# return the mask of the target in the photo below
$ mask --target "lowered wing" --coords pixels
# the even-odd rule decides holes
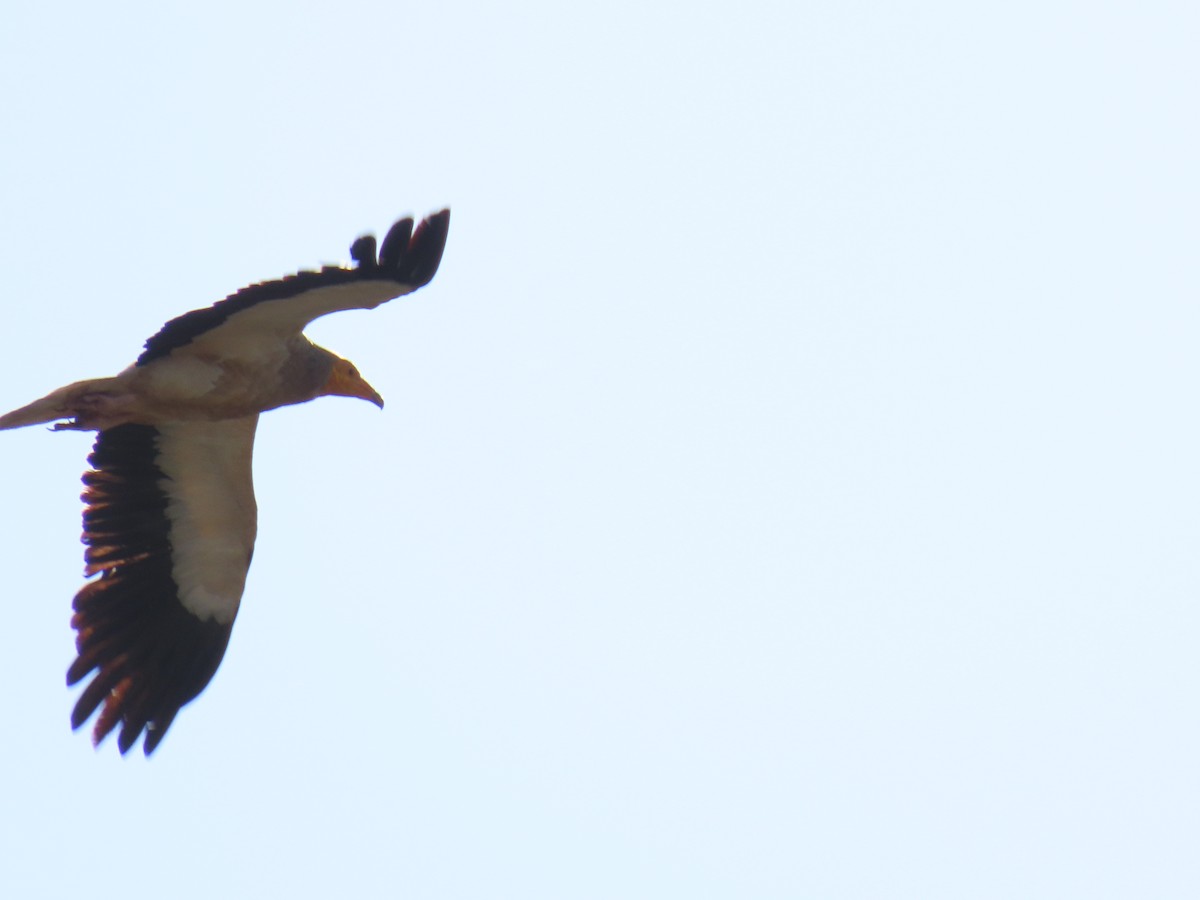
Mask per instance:
[[[180,708],[204,690],[223,657],[239,605],[254,546],[257,517],[250,471],[257,416],[218,422],[122,425],[100,432],[89,460],[94,469],[84,475],[84,533],[86,574],[100,576],[83,587],[74,600],[77,657],[66,675],[69,686],[94,673],[71,714],[76,729],[100,708],[93,735],[96,744],[119,725],[118,747],[124,754],[144,730],[147,755],[158,745]]]

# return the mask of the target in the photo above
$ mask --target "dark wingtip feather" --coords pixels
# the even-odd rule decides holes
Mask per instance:
[[[447,241],[451,210],[447,208],[429,216],[420,223],[410,243],[410,253],[420,261],[414,273],[414,284],[420,286],[429,283],[438,271]]]
[[[153,752],[165,735],[175,715],[172,711],[164,715],[157,722],[151,722],[146,728],[143,749],[144,755],[148,756]]]
[[[438,270],[448,235],[450,210],[444,209],[427,217],[414,227],[413,218],[404,218],[395,223],[384,238],[379,254],[379,270],[396,281],[416,289],[429,283]]]
[[[386,270],[394,270],[399,267],[404,254],[407,251],[414,226],[414,221],[410,216],[398,221],[390,228],[383,241],[380,252],[379,264]]]
[[[98,746],[103,740],[122,720],[122,711],[124,700],[130,685],[129,678],[124,678],[103,698],[105,702],[101,709],[93,730],[92,741],[94,746]],[[87,691],[91,691],[100,679],[98,679],[89,684]],[[79,705],[72,717],[73,724],[79,713]]]
[[[376,247],[376,238],[369,234],[361,236],[354,241],[350,249],[351,258],[363,268],[373,268],[377,266]]]

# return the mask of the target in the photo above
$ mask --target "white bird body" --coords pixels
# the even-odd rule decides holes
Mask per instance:
[[[370,309],[427,284],[437,271],[448,231],[449,210],[440,211],[414,227],[411,218],[396,223],[384,240],[377,259],[374,237],[359,238],[351,248],[356,268],[328,267],[246,287],[211,307],[180,315],[149,340],[137,361],[116,376],[72,383],[0,418],[0,430],[50,422],[57,428],[99,431],[84,481],[85,576],[99,576],[82,587],[74,602],[78,657],[68,671],[68,685],[96,672],[78,700],[71,719],[75,728],[100,709],[94,732],[96,743],[120,724],[118,744],[122,754],[145,732],[144,752],[152,753],[179,710],[207,685],[222,658],[241,599],[256,537],[257,517],[252,478],[253,444],[259,416],[264,411],[329,395],[357,397],[383,406],[383,400],[351,363],[308,340],[301,331],[315,318],[344,309]]]

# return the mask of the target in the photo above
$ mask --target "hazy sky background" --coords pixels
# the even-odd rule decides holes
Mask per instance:
[[[15,408],[61,384],[122,369],[165,320],[255,281],[347,258],[350,241],[407,213],[454,208],[444,266],[429,288],[378,310],[324,319],[309,334],[357,363],[388,405],[329,399],[265,416],[255,455],[261,532],[244,604],[222,669],[149,761],[69,731],[70,600],[81,583],[79,479],[91,436],[32,429],[1,434],[3,584],[0,896],[19,898],[237,897],[586,898],[1190,898],[1200,895],[1200,429],[1197,424],[1200,11],[1191,3],[405,3],[7,4],[1,29],[0,262],[4,269],[0,409]]]

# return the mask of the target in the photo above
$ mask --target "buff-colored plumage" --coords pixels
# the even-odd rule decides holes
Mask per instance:
[[[147,754],[157,746],[180,708],[204,689],[221,660],[242,595],[256,535],[256,507],[250,471],[254,438],[261,412],[327,395],[358,397],[382,406],[384,401],[348,361],[312,343],[301,332],[313,319],[340,310],[372,308],[427,284],[438,269],[448,230],[449,212],[444,210],[415,225],[410,218],[395,223],[376,254],[375,238],[362,237],[350,248],[356,267],[327,267],[244,288],[212,307],[180,315],[149,340],[137,361],[116,376],[72,383],[0,418],[0,430],[53,422],[55,429],[95,430],[99,432],[84,481],[85,573],[92,577],[74,600],[78,657],[67,672],[70,685],[92,676],[76,704],[71,723],[77,728],[99,708],[94,737],[97,742],[119,725],[118,746],[123,753],[144,733]]]

